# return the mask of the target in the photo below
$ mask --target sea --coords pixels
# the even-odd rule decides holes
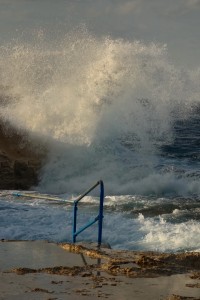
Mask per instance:
[[[110,37],[97,37],[82,27],[67,33],[64,37],[49,41],[43,32],[37,32],[34,39],[30,42],[15,40],[0,46],[0,92],[5,95],[5,100],[1,104],[0,118],[3,123],[12,125],[18,133],[23,132],[26,142],[37,140],[36,149],[46,148],[48,152],[39,176],[39,184],[22,193],[37,195],[35,198],[14,196],[12,190],[0,190],[0,239],[19,240],[45,240],[57,242],[72,242],[73,200],[99,180],[103,180],[105,188],[103,231],[103,242],[115,249],[144,250],[168,252],[193,251],[200,251],[200,71],[200,67],[190,70],[175,66],[172,62],[167,46],[159,43],[147,43],[137,40],[114,39]],[[81,200],[78,211],[77,227],[80,228],[98,214],[99,200],[99,187]],[[97,242],[97,223],[83,232],[77,237],[77,241]],[[57,197],[63,201],[40,199],[41,195],[49,197]]]

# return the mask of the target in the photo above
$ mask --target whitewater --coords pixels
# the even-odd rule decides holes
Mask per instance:
[[[171,62],[166,45],[104,37],[100,38],[93,35],[84,28],[80,28],[50,42],[42,31],[38,32],[32,43],[15,41],[0,47],[0,88],[6,96],[0,112],[1,121],[11,125],[19,132],[26,132],[24,138],[27,142],[37,137],[38,147],[48,149],[46,160],[40,173],[39,184],[27,192],[45,193],[52,196],[57,195],[63,199],[72,199],[80,194],[101,178],[105,183],[105,195],[103,241],[110,244],[113,248],[166,251],[200,251],[200,115],[200,88],[199,84],[200,68],[189,70],[177,68]],[[0,191],[0,238],[29,240],[42,239],[61,242],[71,240],[72,222],[72,204],[38,199],[17,198],[12,195],[12,191]],[[84,199],[80,208],[79,223],[80,227],[98,211],[98,191]],[[97,240],[97,228],[93,227],[81,234],[78,240],[93,241]]]

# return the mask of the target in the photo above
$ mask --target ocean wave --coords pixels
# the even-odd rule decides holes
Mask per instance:
[[[153,43],[145,44],[139,41],[127,41],[108,37],[98,38],[91,34],[86,30],[80,28],[66,34],[64,38],[50,42],[45,40],[45,36],[41,37],[30,44],[17,41],[0,47],[0,86],[4,87],[0,116],[3,123],[7,122],[19,132],[26,132],[26,140],[36,136],[38,149],[44,142],[48,149],[45,164],[40,174],[40,183],[38,189],[46,192],[63,193],[68,191],[73,192],[78,192],[84,189],[99,178],[105,179],[107,194],[154,194],[161,195],[171,193],[175,195],[199,194],[199,178],[181,178],[174,173],[163,174],[160,165],[162,148],[173,143],[176,134],[174,128],[176,122],[190,118],[192,113],[199,103],[199,71],[193,72],[178,69],[170,63],[166,46]],[[178,160],[171,162],[176,166]],[[170,160],[166,160],[163,164],[168,164]]]

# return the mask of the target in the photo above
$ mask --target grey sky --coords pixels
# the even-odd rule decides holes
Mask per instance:
[[[53,36],[57,32],[61,33],[73,28],[81,23],[85,23],[89,30],[98,36],[107,35],[128,39],[138,39],[147,42],[155,42],[166,43],[168,47],[171,60],[178,65],[191,68],[200,66],[200,0],[0,0],[0,44],[15,38],[23,32],[24,38],[30,38],[30,33],[42,27]]]

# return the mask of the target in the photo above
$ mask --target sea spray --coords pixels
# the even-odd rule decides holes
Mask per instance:
[[[49,151],[47,161],[41,172],[39,190],[55,193],[74,192],[79,193],[101,177],[106,183],[106,193],[111,194],[171,194],[178,195],[199,194],[199,177],[184,178],[185,166],[178,165],[178,175],[172,171],[165,173],[166,165],[177,165],[177,161],[163,160],[161,148],[174,142],[174,129],[177,120],[184,120],[190,117],[199,102],[199,71],[191,72],[176,69],[169,61],[166,46],[153,43],[145,44],[139,41],[126,41],[122,39],[114,39],[110,37],[98,38],[91,34],[83,27],[67,34],[63,39],[49,42],[40,34],[32,44],[16,42],[0,47],[0,84],[9,96],[9,100],[1,109],[1,119],[12,124],[18,130],[25,129],[29,136],[38,135],[48,144]]]

